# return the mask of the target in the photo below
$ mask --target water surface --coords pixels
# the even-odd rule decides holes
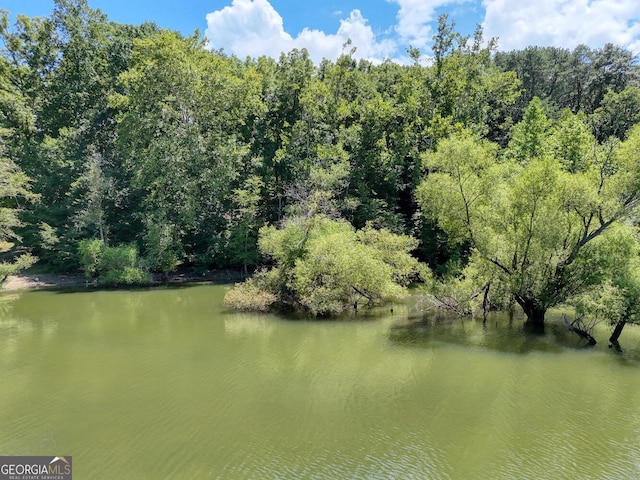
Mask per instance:
[[[524,335],[521,320],[495,316],[487,321],[451,320],[407,322],[415,314],[410,307],[396,307],[393,312],[345,321],[297,321],[280,317],[226,312],[220,303],[226,287],[211,285],[149,290],[77,292],[40,291],[0,294],[0,455],[72,455],[76,478],[170,479],[425,478],[636,478],[640,476],[640,335],[637,328],[626,329],[621,339],[624,351],[621,355],[607,348],[607,329],[598,330],[599,345],[585,350],[576,336],[555,326],[560,321],[552,316],[545,336]]]

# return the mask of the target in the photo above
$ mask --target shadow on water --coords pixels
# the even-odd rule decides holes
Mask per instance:
[[[324,315],[314,316],[301,310],[297,311],[293,310],[268,313],[250,313],[250,315],[257,316],[263,316],[289,322],[323,324],[362,323],[379,321],[393,314],[393,310],[386,307],[376,307],[374,308],[364,308],[357,310],[349,310],[340,314]],[[232,315],[237,315],[240,313],[229,309],[225,312]]]
[[[551,317],[547,322],[544,331],[533,331],[525,324],[523,316],[501,312],[490,314],[485,322],[481,319],[436,314],[417,319],[410,319],[403,323],[396,323],[388,330],[388,339],[394,345],[411,347],[428,348],[440,344],[449,344],[484,348],[504,353],[523,354],[534,352],[560,353],[569,349],[589,349],[585,341],[566,329],[558,319]]]
[[[199,286],[216,285],[226,285],[226,283],[214,281],[204,281],[200,282],[163,283],[148,285],[111,286],[102,286],[94,285],[80,286],[44,287],[37,289],[40,291],[46,291],[53,292],[57,294],[68,294],[85,293],[107,291],[134,292],[164,290],[183,290]]]

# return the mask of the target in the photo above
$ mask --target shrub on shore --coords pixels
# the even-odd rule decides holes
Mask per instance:
[[[137,250],[133,245],[122,245],[108,248],[101,240],[95,240],[84,240],[80,242],[79,251],[82,268],[87,278],[96,278],[99,283],[107,285],[136,285],[149,283],[151,279],[150,274],[141,268]]]
[[[387,230],[377,230],[369,226],[357,232],[348,222],[319,215],[309,218],[296,218],[288,220],[282,228],[265,227],[260,230],[259,245],[261,252],[275,261],[275,267],[259,272],[250,279],[238,284],[225,295],[226,307],[242,310],[265,311],[275,309],[290,309],[301,310],[315,316],[335,315],[359,308],[380,305],[406,296],[408,283],[421,277],[429,277],[428,269],[408,253],[417,247],[417,241],[409,236],[393,234]]]

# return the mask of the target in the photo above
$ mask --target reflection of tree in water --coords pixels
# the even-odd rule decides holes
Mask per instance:
[[[438,344],[450,344],[481,347],[506,353],[551,352],[557,353],[569,348],[582,348],[585,342],[578,339],[559,322],[549,322],[543,334],[528,332],[524,324],[524,318],[511,316],[506,313],[491,313],[486,320],[463,317],[454,317],[440,314],[418,319],[411,319],[404,323],[396,323],[389,329],[388,338],[393,345],[419,347],[432,347]]]
[[[9,315],[13,308],[13,302],[19,298],[19,294],[12,294],[8,295],[0,295],[0,323]]]
[[[4,330],[8,329],[21,332],[21,333],[33,330],[33,326],[32,322],[24,319],[15,312],[15,303],[20,299],[21,295],[16,293],[6,294],[0,295],[0,330]],[[1,336],[6,338],[6,334]]]

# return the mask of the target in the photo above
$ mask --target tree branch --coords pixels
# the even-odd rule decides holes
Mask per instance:
[[[503,265],[497,260],[483,255],[489,262],[493,264],[499,268],[505,273],[509,275],[511,275],[513,272]]]

